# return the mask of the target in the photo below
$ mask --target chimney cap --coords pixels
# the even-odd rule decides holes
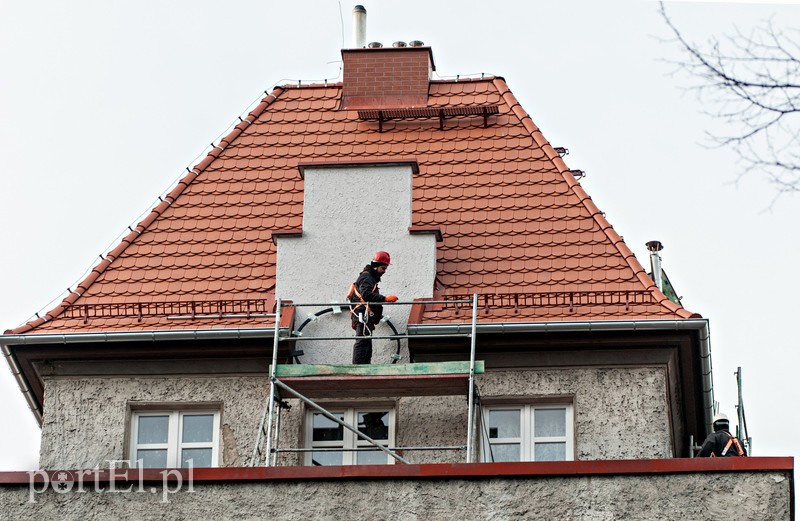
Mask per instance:
[[[392,45],[393,47],[398,48],[403,48],[407,47],[407,46],[406,42],[400,41],[395,41]]]
[[[408,43],[408,45],[411,47],[422,47],[425,45],[424,42],[423,42],[419,40],[413,40]]]
[[[353,12],[359,12],[366,13],[366,10],[364,6],[362,5],[357,5],[353,8]]]
[[[657,252],[663,250],[663,245],[660,241],[655,240],[651,241],[647,241],[646,246],[650,252]]]
[[[383,44],[379,42],[371,42],[366,46],[369,48],[382,48],[383,46]]]

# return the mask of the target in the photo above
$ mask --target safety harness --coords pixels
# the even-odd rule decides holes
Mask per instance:
[[[362,295],[357,289],[355,283],[352,283],[347,295],[347,300],[353,302],[353,296],[357,297],[361,304],[353,305],[350,306],[350,311],[351,315],[357,318],[358,322],[362,323],[368,326],[368,317],[373,315],[372,311],[370,310],[369,303],[364,300]],[[372,293],[377,289],[378,284],[375,284],[372,289]],[[369,333],[369,327],[365,327],[365,333]],[[353,323],[353,327],[355,330],[355,323]]]
[[[737,456],[744,456],[744,451],[738,439],[733,435],[726,432],[730,436],[727,443],[721,452],[722,457],[726,456],[727,453],[731,446],[735,446]],[[712,451],[711,457],[715,457],[715,455]]]

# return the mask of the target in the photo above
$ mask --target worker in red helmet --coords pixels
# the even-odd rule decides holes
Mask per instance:
[[[351,322],[357,336],[353,351],[353,364],[370,364],[372,356],[372,341],[371,336],[376,324],[380,321],[383,315],[383,306],[372,303],[389,302],[397,302],[397,297],[393,295],[384,296],[380,294],[378,284],[390,264],[390,254],[384,251],[378,251],[371,262],[365,266],[355,282],[351,286],[348,296],[348,300],[354,303],[351,307]]]

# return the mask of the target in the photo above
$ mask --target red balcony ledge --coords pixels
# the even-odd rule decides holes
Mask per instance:
[[[563,462],[530,462],[381,465],[248,467],[196,468],[190,473],[189,469],[104,469],[22,471],[0,472],[0,484],[29,484],[32,478],[36,483],[64,480],[64,473],[68,473],[71,480],[80,479],[77,473],[85,473],[84,479],[91,474],[91,481],[99,483],[115,482],[126,483],[136,481],[171,482],[191,478],[195,482],[227,482],[305,480],[362,479],[463,479],[565,476],[596,476],[742,472],[788,472],[793,487],[793,457],[747,457],[743,458],[717,458],[573,461]]]

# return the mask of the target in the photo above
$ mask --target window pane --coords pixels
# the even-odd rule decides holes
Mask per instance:
[[[358,424],[357,426],[359,431],[376,440],[388,440],[389,436],[389,412],[369,412],[367,413],[358,413]]]
[[[169,416],[140,416],[138,422],[138,433],[137,440],[138,444],[167,443],[168,439]]]
[[[485,461],[490,462],[499,462],[520,461],[520,444],[490,444],[489,447],[490,453],[486,455]]]
[[[566,443],[561,442],[557,443],[536,443],[534,449],[534,461],[562,461],[566,460]]]
[[[377,449],[374,451],[361,451],[357,452],[357,464],[365,465],[380,464],[387,464],[389,456],[385,453]]]
[[[534,412],[534,437],[561,436],[566,436],[566,408],[559,408],[557,409],[536,409]]]
[[[181,459],[181,467],[189,467],[189,459],[193,460],[191,465],[196,468],[199,467],[212,467],[212,448],[206,449],[183,449]]]
[[[489,410],[489,438],[516,438],[520,437],[520,410]]]
[[[312,435],[312,441],[343,441],[343,427],[335,422],[332,421],[321,414],[316,413],[313,415],[312,426],[313,430]],[[344,422],[344,416],[338,413],[333,414]]]
[[[206,415],[185,415],[183,418],[183,425],[182,442],[211,442],[213,439],[213,422],[214,416],[210,414]]]
[[[330,466],[333,465],[339,466],[342,465],[342,452],[333,452],[312,452],[312,465]]]
[[[149,450],[140,450],[137,451],[137,459],[142,461],[142,468],[167,468],[167,449]]]

